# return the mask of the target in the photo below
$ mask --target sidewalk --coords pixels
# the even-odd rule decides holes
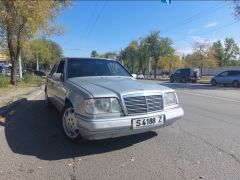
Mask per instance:
[[[13,115],[15,111],[16,106],[21,105],[24,101],[25,100],[31,100],[35,99],[44,93],[44,85],[43,85],[39,87],[22,87],[10,88],[6,88],[0,89],[0,127],[4,125],[6,117]]]

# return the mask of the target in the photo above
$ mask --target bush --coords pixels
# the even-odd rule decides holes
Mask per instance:
[[[9,86],[10,85],[10,81],[8,77],[1,75],[0,76],[0,88],[5,88]]]
[[[43,82],[43,78],[40,77],[33,74],[26,74],[23,76],[23,80],[22,81],[27,84],[37,84],[39,87]]]
[[[32,82],[32,78],[33,79],[31,74],[25,74],[24,76],[23,74],[23,79],[21,80],[25,83],[28,83]]]

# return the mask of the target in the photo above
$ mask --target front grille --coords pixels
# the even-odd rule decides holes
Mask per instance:
[[[128,97],[124,97],[125,107],[126,105],[127,114],[131,115],[132,114],[139,114],[151,112],[160,111],[163,109],[163,104],[162,95],[149,95],[147,96],[138,96]]]

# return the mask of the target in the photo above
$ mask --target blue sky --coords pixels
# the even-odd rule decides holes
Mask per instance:
[[[173,0],[171,5],[166,4],[156,0],[154,1],[74,1],[72,7],[64,12],[57,20],[57,21],[68,29],[65,35],[52,38],[63,47],[65,56],[80,56],[89,57],[92,50],[96,50],[100,53],[111,51],[119,51],[128,45],[131,40],[139,39],[139,37],[148,35],[150,31],[159,30],[162,37],[168,37],[172,39],[175,47],[179,53],[186,53],[191,52],[194,41],[199,41],[206,39],[210,42],[218,40],[222,40],[226,37],[233,37],[240,45],[240,22],[236,22],[233,16],[233,7],[231,3],[223,1],[181,1]]]

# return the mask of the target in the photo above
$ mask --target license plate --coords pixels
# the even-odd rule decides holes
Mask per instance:
[[[162,115],[158,116],[156,116],[144,118],[140,118],[132,119],[132,128],[135,129],[139,128],[152,126],[156,125],[160,125],[164,124],[164,116]]]

